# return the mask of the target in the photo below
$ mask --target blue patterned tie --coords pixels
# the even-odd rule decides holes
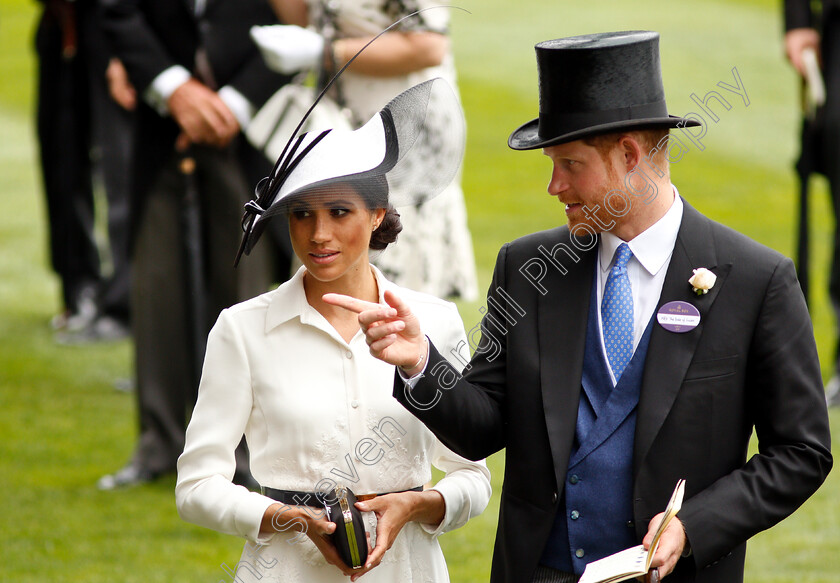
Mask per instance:
[[[604,291],[601,309],[604,341],[607,357],[617,382],[632,358],[633,350],[633,334],[634,328],[633,301],[630,283],[626,266],[633,254],[626,243],[622,243],[617,249],[615,263],[609,274]]]

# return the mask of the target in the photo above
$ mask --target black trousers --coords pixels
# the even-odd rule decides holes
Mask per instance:
[[[64,30],[60,17],[47,4],[37,29],[35,41],[39,64],[38,82],[37,127],[43,185],[47,204],[51,265],[61,279],[64,308],[76,312],[79,295],[87,288],[93,289],[100,279],[99,257],[93,234],[94,219],[90,153],[91,142],[90,127],[89,83],[85,39],[79,35],[75,54],[64,52]],[[78,27],[86,15],[84,6],[78,6],[75,21]]]
[[[820,165],[829,181],[835,225],[833,237],[833,251],[829,276],[829,296],[837,321],[837,343],[835,347],[835,374],[840,374],[840,318],[840,15],[835,12],[824,24],[822,40],[822,50],[827,99],[823,112],[820,143]]]
[[[97,293],[97,304],[100,312],[127,324],[130,316],[130,269],[131,191],[130,186],[132,170],[131,165],[134,137],[134,115],[117,104],[109,95],[105,73],[109,59],[103,32],[93,20],[87,28],[90,48],[88,60],[91,73],[90,84],[90,105],[95,170],[104,188],[107,210],[107,225],[108,245],[102,252],[103,266],[103,277]]]
[[[160,173],[144,201],[133,252],[132,325],[135,347],[140,435],[133,462],[146,470],[157,473],[172,471],[183,448],[187,419],[195,403],[198,384],[195,350],[196,342],[203,346],[210,328],[223,308],[267,291],[269,285],[270,245],[258,246],[250,256],[244,257],[237,270],[232,267],[241,236],[240,221],[244,204],[250,197],[251,190],[232,148],[222,150],[194,147],[196,165],[194,184],[199,193],[199,236],[188,242],[182,221],[187,183],[179,168],[179,159],[175,153]],[[190,283],[187,278],[189,270],[184,250],[187,243],[200,245],[205,260],[200,282]],[[206,308],[197,339],[192,316],[197,291],[205,297]]]
[[[532,579],[532,583],[576,583],[579,579],[575,574],[562,572],[542,565],[539,565]]]

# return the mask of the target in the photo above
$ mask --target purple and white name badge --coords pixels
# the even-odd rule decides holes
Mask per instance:
[[[657,313],[657,322],[664,328],[669,331],[677,333],[685,333],[690,331],[697,327],[701,319],[699,311],[695,306],[687,302],[681,301],[672,301],[662,306]]]

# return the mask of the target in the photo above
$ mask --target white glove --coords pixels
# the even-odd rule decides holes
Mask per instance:
[[[277,72],[284,74],[291,74],[301,70],[314,68],[321,64],[323,57],[325,40],[322,36],[314,32],[295,25],[271,25],[269,26],[253,26],[250,30],[251,37],[259,48],[268,67]]]

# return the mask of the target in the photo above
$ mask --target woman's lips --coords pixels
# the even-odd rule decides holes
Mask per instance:
[[[335,260],[339,253],[340,252],[334,251],[323,251],[319,252],[310,252],[309,255],[314,263],[321,265],[328,264]]]

